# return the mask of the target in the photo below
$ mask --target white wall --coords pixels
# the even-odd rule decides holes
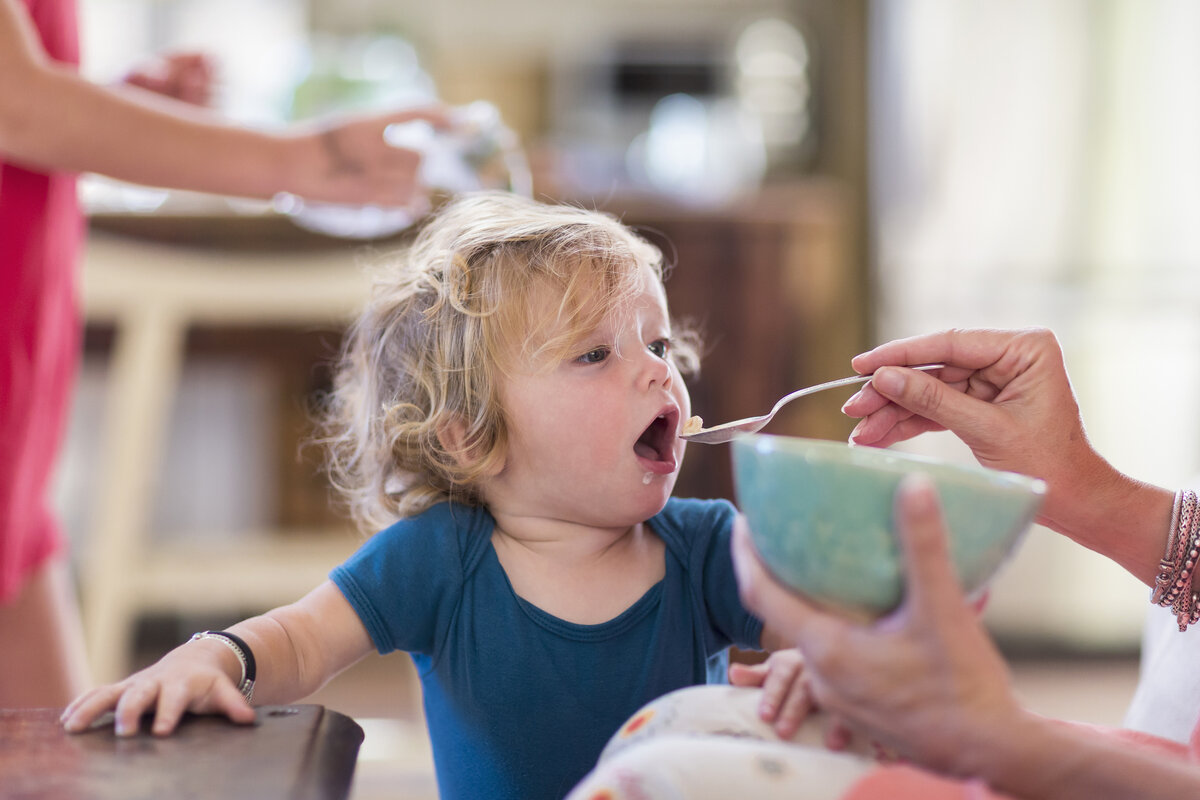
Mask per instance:
[[[1200,4],[1163,0],[1010,0],[900,0],[876,4],[873,22],[873,98],[874,234],[877,246],[877,300],[880,339],[949,327],[1045,325],[1057,330],[1090,433],[1098,448],[1120,469],[1165,486],[1177,487],[1200,476],[1200,420],[1190,400],[1200,388],[1200,169],[1200,98],[1193,89],[1200,70]],[[1030,632],[1070,643],[1117,647],[1135,644],[1149,590],[1105,560],[1045,531],[1036,532],[994,592],[991,619],[999,629]],[[953,443],[933,440],[919,447],[967,458]]]

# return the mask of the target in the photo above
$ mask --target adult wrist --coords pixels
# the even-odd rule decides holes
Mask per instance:
[[[273,196],[283,193],[310,200],[330,202],[325,184],[334,168],[327,147],[328,128],[311,123],[276,134],[272,142],[271,161]]]
[[[1050,527],[1078,543],[1111,559],[1149,586],[1154,586],[1170,525],[1174,495],[1170,490],[1137,480],[1113,470],[1104,480],[1091,483],[1093,490],[1079,496],[1072,514],[1066,519],[1050,520]]]
[[[1051,722],[1046,718],[1024,709],[1014,707],[1011,714],[998,714],[966,731],[961,731],[954,737],[957,743],[954,750],[956,757],[947,772],[959,778],[980,780],[993,788],[999,788],[1008,774],[1028,760],[1030,743],[1041,741],[1048,735],[1047,726]]]

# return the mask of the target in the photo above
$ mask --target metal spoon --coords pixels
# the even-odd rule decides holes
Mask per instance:
[[[680,438],[692,442],[706,444],[715,444],[726,443],[738,435],[757,432],[773,419],[782,407],[796,399],[829,389],[866,382],[873,378],[873,374],[857,375],[822,383],[797,390],[781,398],[768,414],[731,421],[693,432],[681,434]],[[908,368],[928,371],[942,368],[946,364],[934,364],[916,365]]]

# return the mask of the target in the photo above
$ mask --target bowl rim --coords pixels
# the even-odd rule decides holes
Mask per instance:
[[[734,449],[751,448],[760,452],[775,450],[789,451],[822,461],[846,463],[846,451],[853,451],[858,459],[880,458],[879,462],[862,465],[888,471],[896,471],[891,467],[895,461],[903,461],[947,471],[1016,485],[1042,498],[1047,492],[1047,485],[1043,479],[1015,472],[995,469],[976,463],[960,463],[926,455],[888,448],[878,448],[867,445],[855,445],[842,441],[773,434],[756,433],[739,435],[731,443]]]

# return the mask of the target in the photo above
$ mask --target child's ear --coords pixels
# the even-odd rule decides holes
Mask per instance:
[[[465,446],[466,440],[466,425],[462,419],[456,416],[439,423],[436,429],[436,434],[439,442],[443,449],[452,456],[460,466],[466,466],[470,463],[469,455]]]
[[[443,449],[453,457],[460,467],[467,468],[487,457],[486,453],[475,452],[467,443],[467,424],[460,418],[456,416],[441,423],[437,428],[437,438]],[[490,477],[496,475],[503,469],[504,459],[497,459],[484,473],[484,477]]]

